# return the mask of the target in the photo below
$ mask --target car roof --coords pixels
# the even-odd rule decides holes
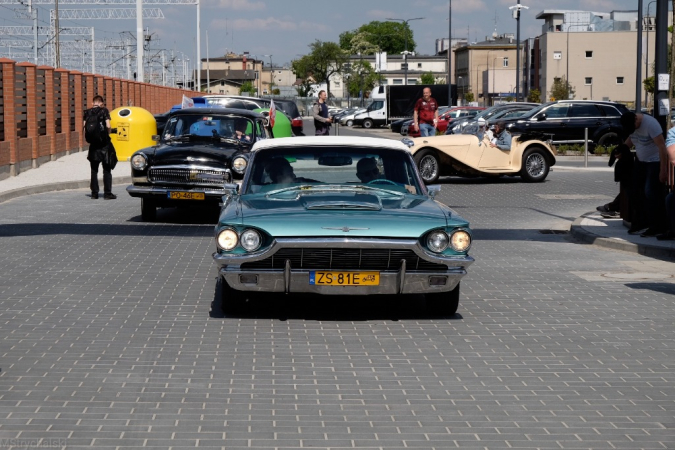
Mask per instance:
[[[171,116],[186,114],[194,114],[205,115],[209,114],[220,115],[232,115],[241,116],[252,119],[264,118],[261,114],[250,110],[234,108],[214,107],[200,107],[196,108],[185,108],[177,110],[171,113]]]
[[[294,137],[267,139],[256,142],[250,151],[255,151],[279,147],[290,147],[305,148],[311,146],[317,147],[326,146],[366,147],[383,148],[408,152],[408,147],[401,142],[391,139],[348,136],[306,136],[302,137]]]

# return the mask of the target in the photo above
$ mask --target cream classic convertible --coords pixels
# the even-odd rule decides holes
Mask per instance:
[[[433,184],[443,175],[451,176],[484,177],[508,175],[519,176],[526,182],[541,182],[545,180],[551,167],[556,163],[555,151],[542,135],[528,134],[513,136],[511,150],[505,151],[491,147],[488,138],[484,137],[481,141],[469,128],[465,134],[412,138],[405,138],[401,141],[408,146],[420,171],[423,181],[427,184]]]

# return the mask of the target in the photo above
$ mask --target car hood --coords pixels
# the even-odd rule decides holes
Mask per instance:
[[[248,151],[248,147],[243,146],[239,147],[234,144],[230,145],[222,143],[213,144],[209,143],[177,143],[170,145],[162,145],[154,148],[154,150],[149,156],[152,160],[152,165],[194,164],[217,165],[226,165],[234,154],[240,152]]]
[[[468,226],[467,222],[447,207],[427,197],[416,195],[381,195],[359,192],[321,193],[301,193],[293,198],[267,197],[263,194],[245,195],[238,197],[224,209],[220,219],[220,225],[233,224],[256,227],[265,231],[274,237],[339,236],[362,237],[417,238],[432,229],[448,225],[455,226]]]

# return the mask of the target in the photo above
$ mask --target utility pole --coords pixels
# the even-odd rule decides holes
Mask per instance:
[[[210,91],[210,71],[209,50],[209,45],[208,30],[206,30],[206,53],[207,51],[206,60],[206,69],[207,79],[206,92],[209,93]],[[201,72],[201,69],[198,69],[199,73]],[[201,78],[201,73],[199,76],[200,80]]]
[[[59,20],[59,14],[58,1],[60,0],[55,0],[55,68],[60,68],[60,52],[59,31],[60,27]],[[140,1],[142,0],[137,0]]]
[[[448,52],[448,106],[452,106],[452,76],[451,78],[452,70],[452,0],[449,0],[449,15],[448,19],[449,25],[449,29],[448,33],[449,39],[447,52]]]
[[[519,3],[514,6],[509,7],[513,12],[513,16],[517,22],[517,50],[516,73],[516,102],[520,101],[519,100],[520,90],[520,58],[521,54],[520,49],[520,13],[521,9],[528,9],[530,8]]]

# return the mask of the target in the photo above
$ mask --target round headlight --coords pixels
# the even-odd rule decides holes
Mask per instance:
[[[450,242],[452,247],[454,251],[459,252],[464,252],[468,250],[471,245],[471,237],[468,232],[462,230],[458,230],[452,234]]]
[[[449,240],[448,235],[444,231],[438,230],[430,233],[427,238],[427,246],[430,250],[434,252],[439,253],[443,251],[447,248]]]
[[[140,153],[135,155],[131,158],[131,164],[134,169],[139,170],[144,170],[147,165],[147,158],[144,154]]]
[[[235,158],[234,158],[232,162],[232,167],[234,171],[240,174],[244,173],[245,170],[248,162],[246,158],[240,156]]]
[[[241,246],[246,250],[250,252],[258,249],[261,245],[262,241],[260,233],[252,229],[248,229],[242,233],[241,238]]]
[[[217,238],[217,244],[221,249],[229,251],[235,248],[238,242],[238,235],[234,230],[230,229],[224,229],[218,233]]]

